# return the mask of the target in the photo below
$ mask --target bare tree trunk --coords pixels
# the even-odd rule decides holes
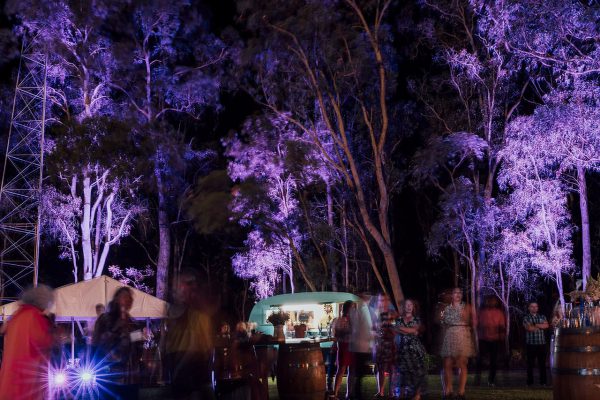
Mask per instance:
[[[356,230],[364,245],[368,255],[372,267],[372,271],[373,271],[381,288],[383,293],[389,296],[389,293],[387,289],[382,276],[377,266],[375,258],[371,247],[369,243],[368,239],[359,225],[356,225]]]
[[[92,190],[90,177],[86,174],[83,179],[82,183],[83,187],[83,205],[81,225],[81,238],[83,258],[83,266],[84,280],[88,280],[93,278],[92,248],[91,235],[91,202]]]
[[[587,199],[587,193],[586,172],[582,165],[577,165],[577,175],[579,195],[579,201],[581,217],[582,250],[582,266],[583,290],[585,290],[587,286],[587,281],[591,274],[591,245],[590,232],[589,213]]]
[[[336,292],[338,291],[337,276],[337,266],[335,262],[334,252],[333,247],[333,240],[331,239],[328,244],[327,255],[327,261],[331,276],[331,287],[332,291]],[[332,190],[331,186],[328,182],[326,185],[327,207],[327,220],[330,231],[333,233],[334,227],[334,222],[333,199]]]
[[[159,242],[159,251],[157,259],[157,269],[156,292],[156,296],[162,299],[166,299],[167,293],[169,274],[170,253],[171,249],[171,238],[170,227],[167,209],[167,200],[164,192],[165,190],[161,173],[159,168],[157,168],[156,175],[156,179],[158,195],[158,220]]]
[[[392,247],[389,218],[389,189],[385,171],[387,158],[386,148],[388,144],[389,120],[387,104],[388,88],[384,58],[379,36],[383,14],[387,11],[390,1],[385,1],[378,5],[377,13],[382,13],[375,21],[373,25],[369,24],[363,11],[356,0],[345,0],[357,16],[357,25],[363,31],[373,53],[378,79],[378,101],[377,110],[370,109],[359,96],[357,100],[370,142],[374,179],[374,196],[377,207],[371,207],[371,194],[365,190],[363,176],[359,171],[360,166],[351,148],[342,104],[336,87],[323,86],[319,77],[319,71],[314,69],[314,65],[310,60],[294,34],[278,26],[271,25],[271,27],[291,37],[294,43],[294,49],[305,71],[307,80],[314,93],[322,119],[336,147],[335,152],[345,160],[338,162],[327,153],[321,139],[314,132],[292,117],[279,113],[312,136],[313,140],[328,161],[342,174],[347,186],[355,196],[362,224],[382,253],[395,304],[399,306],[404,297],[397,266]],[[373,209],[377,210],[372,216]],[[378,120],[374,125],[374,118]]]
[[[343,210],[342,220],[343,238],[344,260],[344,271],[345,273],[344,278],[345,290],[348,291],[349,285],[349,276],[348,278],[349,270],[349,264],[348,255],[349,253],[347,235],[347,223],[345,206]]]
[[[454,273],[453,280],[454,287],[458,287],[459,286],[460,266],[460,262],[459,257],[456,251],[453,248],[452,252],[453,258]]]
[[[292,252],[293,246],[292,248],[293,243],[290,239],[290,245],[288,248],[288,267],[289,269],[288,274],[290,282],[290,288],[291,294],[295,292],[294,276],[293,269],[293,262],[292,258],[293,256]]]

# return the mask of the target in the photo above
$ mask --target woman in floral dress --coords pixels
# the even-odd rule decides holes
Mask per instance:
[[[395,330],[396,334],[395,341],[396,352],[394,373],[392,383],[393,393],[396,398],[419,400],[424,389],[426,378],[425,356],[426,352],[419,338],[422,329],[421,320],[416,316],[415,303],[412,299],[407,299],[404,303],[402,315],[396,320]]]
[[[462,302],[462,289],[455,287],[452,291],[452,301],[443,311],[441,317],[441,322],[444,329],[440,355],[443,359],[444,373],[444,399],[452,398],[458,400],[464,400],[467,375],[467,368],[468,358],[475,356],[475,348],[472,333],[475,324],[473,318],[473,311],[471,305]],[[459,371],[458,390],[456,396],[453,393],[453,369],[454,365]]]

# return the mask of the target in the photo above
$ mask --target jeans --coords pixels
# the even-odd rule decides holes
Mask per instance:
[[[536,358],[540,376],[540,384],[543,385],[547,384],[546,372],[547,344],[539,345],[534,345],[526,344],[527,358],[527,384],[529,385],[533,384],[533,370]]]
[[[477,360],[477,375],[481,374],[481,370],[482,360],[485,354],[489,354],[489,368],[488,383],[493,384],[495,383],[495,379],[497,368],[497,359],[499,347],[502,342],[497,341],[493,341],[479,340],[479,356]]]

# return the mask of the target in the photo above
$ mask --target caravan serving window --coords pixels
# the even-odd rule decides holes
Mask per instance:
[[[268,323],[267,319],[272,314],[282,310],[290,314],[290,319],[287,323],[287,325],[291,325],[306,324],[308,329],[321,330],[329,330],[332,320],[338,316],[338,312],[341,306],[336,303],[315,303],[311,304],[272,305],[265,313],[264,318],[264,324]]]

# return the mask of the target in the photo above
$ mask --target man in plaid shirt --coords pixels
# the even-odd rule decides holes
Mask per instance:
[[[523,323],[526,333],[527,369],[527,385],[533,385],[533,370],[535,359],[537,358],[540,375],[540,385],[546,385],[546,364],[547,350],[545,334],[545,330],[550,327],[545,316],[538,314],[539,305],[535,302],[531,302],[528,307],[528,314],[523,318]]]

